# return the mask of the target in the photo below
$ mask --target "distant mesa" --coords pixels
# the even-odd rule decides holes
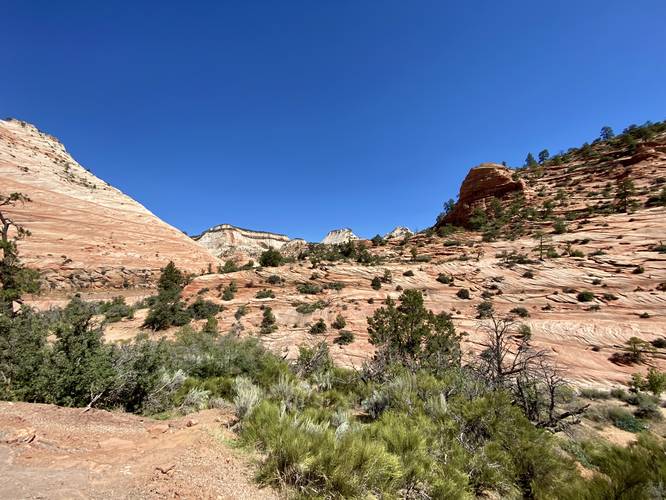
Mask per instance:
[[[415,233],[408,228],[404,226],[398,226],[388,233],[384,235],[384,239],[403,239],[411,236]]]
[[[307,243],[301,239],[292,239],[285,235],[264,231],[259,231],[242,228],[228,224],[219,224],[192,238],[215,255],[222,258],[239,257],[257,258],[270,247],[288,254],[295,252]]]
[[[344,243],[351,240],[357,240],[360,238],[349,228],[344,228],[340,229],[335,229],[331,231],[325,236],[321,242],[323,244],[337,244]]]

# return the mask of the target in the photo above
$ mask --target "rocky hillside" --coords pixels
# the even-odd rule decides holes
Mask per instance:
[[[280,250],[286,254],[290,254],[305,246],[306,242],[301,239],[291,239],[285,235],[262,231],[257,231],[241,228],[228,224],[221,224],[205,231],[201,234],[193,237],[197,242],[208,249],[215,255],[221,258],[234,258],[238,260],[256,259],[269,248]]]
[[[367,335],[367,319],[389,297],[397,299],[404,289],[416,288],[424,292],[427,308],[451,315],[458,330],[466,333],[465,348],[468,353],[478,352],[483,338],[479,306],[489,303],[499,316],[511,315],[530,328],[533,346],[545,349],[573,381],[582,386],[606,386],[626,383],[631,373],[645,370],[650,365],[666,368],[665,334],[666,330],[666,134],[658,132],[633,144],[606,142],[576,149],[542,164],[514,170],[490,163],[472,169],[461,189],[459,201],[440,217],[436,227],[408,238],[396,238],[374,243],[359,240],[351,252],[349,245],[311,245],[307,258],[276,267],[201,276],[193,280],[184,291],[186,297],[202,297],[225,306],[218,318],[221,330],[259,337],[265,345],[289,357],[297,357],[299,346],[326,340],[336,361],[358,367],[374,352]],[[629,339],[639,338],[647,355],[641,363],[629,362]],[[264,308],[270,307],[278,322],[276,331],[259,334]],[[108,334],[117,339],[132,334],[132,323],[115,325]],[[233,281],[235,292],[222,298]],[[326,326],[312,329],[321,318]],[[135,320],[138,325],[144,313],[139,311]]]
[[[649,365],[666,368],[666,269],[666,126],[639,127],[611,140],[598,141],[522,168],[512,169],[493,163],[473,168],[461,187],[458,202],[449,204],[431,229],[412,236],[400,229],[400,237],[360,241],[349,228],[328,233],[325,244],[301,244],[298,257],[276,267],[246,268],[226,273],[207,272],[191,280],[182,294],[187,301],[204,298],[224,306],[217,315],[220,331],[259,337],[266,346],[293,359],[301,346],[326,341],[339,364],[359,366],[374,353],[367,336],[367,320],[389,297],[397,299],[404,289],[421,289],[429,309],[450,314],[458,330],[466,333],[465,352],[479,352],[483,338],[481,313],[491,307],[500,315],[511,315],[529,327],[533,345],[545,349],[578,385],[608,386],[626,382],[632,372],[645,371]],[[128,285],[147,283],[164,261],[173,258],[180,267],[198,272],[217,262],[207,251],[74,163],[57,141],[20,122],[2,122],[1,173],[10,190],[26,192],[34,201],[14,214],[34,233],[20,248],[30,264],[43,268],[52,286],[88,287],[129,281]],[[244,248],[255,253],[272,245],[286,254],[294,239],[222,226],[199,237],[210,245],[219,237],[218,253]],[[108,325],[106,338],[116,340],[136,336],[148,311],[141,309],[131,318]],[[629,339],[638,338],[646,354],[640,363],[629,362]],[[271,307],[278,329],[259,333],[265,308]]]
[[[130,287],[151,285],[162,267],[171,259],[188,272],[198,273],[210,266],[217,267],[217,261],[208,251],[181,232],[158,218],[137,202],[93,175],[73,159],[57,139],[22,121],[0,121],[0,185],[3,193],[22,192],[33,201],[6,211],[31,231],[32,236],[20,242],[19,250],[25,263],[42,271],[47,289],[85,289]]]

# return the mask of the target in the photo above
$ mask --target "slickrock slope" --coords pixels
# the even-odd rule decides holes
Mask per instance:
[[[467,334],[463,347],[469,357],[482,350],[483,333],[476,306],[489,299],[499,315],[512,314],[531,328],[533,346],[545,349],[573,382],[583,386],[608,386],[626,383],[632,373],[656,366],[666,370],[666,348],[655,347],[640,364],[626,364],[627,342],[633,336],[649,342],[666,337],[666,207],[663,193],[666,186],[666,133],[662,133],[626,148],[616,143],[591,145],[550,163],[514,171],[493,163],[474,168],[464,183],[458,205],[432,229],[406,238],[389,238],[384,245],[372,246],[360,240],[356,254],[332,245],[303,245],[301,249],[311,257],[292,260],[280,267],[247,269],[226,274],[209,273],[194,278],[183,291],[183,298],[189,302],[201,297],[225,306],[217,316],[221,331],[260,338],[263,344],[290,358],[297,357],[300,344],[312,345],[325,339],[338,363],[358,367],[373,354],[367,335],[367,319],[390,297],[398,299],[403,289],[419,289],[424,293],[426,306],[436,312],[449,312],[458,330]],[[136,336],[147,311],[143,308],[132,318],[108,325],[105,334],[110,341]],[[340,332],[331,326],[338,314],[347,320],[344,329],[354,333],[354,339],[348,346],[335,343]],[[267,335],[259,334],[264,308],[271,307],[279,329]],[[484,220],[479,232],[446,225],[453,220],[466,225],[473,212]],[[628,200],[629,212],[620,207],[619,188],[629,179],[635,187]],[[39,220],[54,216],[45,209],[39,216],[26,222],[34,234],[26,246],[40,236]],[[326,240],[338,244],[356,236],[349,229],[333,231]],[[310,326],[321,317],[328,327],[324,334],[310,334]],[[238,289],[231,300],[222,300],[222,291],[233,281]],[[275,297],[257,298],[257,292],[269,288]],[[370,286],[374,277],[383,281],[380,290]],[[470,300],[457,296],[462,289],[469,290]],[[284,253],[293,240],[280,247]],[[236,315],[241,305],[245,313]],[[164,333],[173,336],[175,328]],[[71,189],[83,189],[76,183]]]
[[[351,258],[328,261],[324,259],[298,261],[279,267],[197,277],[184,291],[185,297],[203,296],[226,306],[218,316],[222,331],[259,336],[265,345],[291,358],[298,356],[298,346],[326,340],[336,361],[359,367],[374,351],[368,340],[366,319],[389,297],[398,298],[403,289],[416,288],[424,292],[426,305],[434,311],[450,313],[458,330],[466,333],[465,350],[470,356],[480,351],[484,337],[476,307],[484,300],[490,300],[499,315],[512,314],[531,328],[533,346],[545,349],[571,380],[582,386],[612,386],[626,383],[633,372],[645,372],[650,365],[666,369],[666,349],[657,347],[639,364],[625,364],[626,342],[633,336],[649,342],[666,337],[666,207],[657,201],[666,186],[666,136],[660,135],[647,146],[639,144],[632,155],[621,149],[584,159],[575,156],[562,163],[512,171],[495,164],[472,170],[460,199],[477,199],[468,205],[484,209],[489,222],[483,232],[441,227],[412,236],[406,241],[397,238],[367,250],[382,260],[376,265],[365,265]],[[628,213],[617,208],[617,189],[622,179],[631,179],[636,188],[631,198],[636,208]],[[344,347],[334,342],[340,332],[330,327],[337,315],[342,315],[356,339]],[[264,306],[272,307],[279,329],[267,335],[258,334]],[[221,301],[221,290],[233,280],[239,289],[232,301]],[[321,317],[329,327],[325,334],[311,335],[308,328]],[[508,215],[493,222],[494,196]],[[371,287],[373,277],[383,278],[388,272],[389,278],[378,291]],[[276,297],[257,299],[257,291],[270,288]],[[238,320],[233,315],[241,304],[248,312]],[[457,296],[461,289],[470,291],[469,301]],[[314,294],[304,294],[302,284],[316,285],[308,287]],[[476,178],[481,182],[477,189],[470,179]]]
[[[612,361],[613,356],[626,351],[625,342],[634,335],[648,342],[666,335],[666,284],[666,256],[655,249],[660,236],[666,235],[666,208],[654,208],[636,213],[590,218],[588,222],[575,223],[570,233],[552,236],[552,246],[563,256],[539,261],[535,242],[529,235],[513,241],[482,242],[477,233],[465,233],[444,239],[435,235],[415,235],[406,246],[395,243],[369,249],[384,258],[384,264],[369,266],[350,261],[326,262],[314,269],[307,261],[274,268],[266,268],[220,275],[214,274],[197,277],[185,290],[185,296],[193,299],[199,295],[225,306],[226,310],[218,315],[221,330],[259,336],[265,345],[292,358],[297,357],[300,344],[310,345],[325,339],[330,345],[332,355],[341,364],[359,367],[374,351],[368,342],[366,318],[379,308],[386,297],[398,298],[402,289],[415,288],[424,291],[426,306],[436,311],[450,313],[458,330],[466,332],[465,351],[478,352],[483,336],[475,307],[487,296],[501,315],[523,306],[530,316],[519,320],[531,326],[534,346],[546,348],[572,381],[584,386],[605,386],[625,383],[633,372],[646,370],[646,365],[623,365]],[[354,331],[355,339],[350,345],[340,346],[333,343],[339,332],[330,326],[339,313],[347,320],[346,330]],[[266,335],[258,334],[264,305],[272,308],[279,326],[276,332]],[[232,281],[236,282],[239,289],[232,301],[221,301],[221,290]],[[391,273],[392,282],[375,291],[371,286],[372,277],[382,277],[387,270]],[[311,335],[308,327],[322,317],[328,326],[326,334]],[[649,363],[666,369],[666,350],[658,348]],[[303,283],[319,285],[322,290],[313,296],[300,293],[297,286]],[[318,302],[321,307],[305,313],[298,312],[297,305]],[[262,289],[272,289],[276,298],[258,299],[254,296]],[[516,262],[502,256],[514,252],[526,254],[529,258]],[[579,302],[577,293],[591,291],[595,298],[589,302]],[[240,305],[246,306],[247,314],[237,321],[233,316]],[[453,277],[453,285],[440,283],[437,279],[440,274]],[[465,288],[470,291],[470,301],[459,298],[456,292]],[[270,275],[282,277],[282,283],[274,285],[267,283]],[[583,251],[583,256],[566,255],[567,248]],[[414,246],[421,262],[413,261],[409,251]],[[124,328],[121,322],[112,328]],[[641,265],[643,272],[635,273]]]
[[[347,228],[339,229],[331,230],[323,239],[320,243],[327,244],[338,244],[346,242],[352,240],[359,240],[358,236],[355,235],[351,229]]]
[[[32,202],[7,211],[32,232],[32,236],[20,242],[19,249],[25,263],[41,271],[48,289],[88,289],[118,287],[146,286],[152,283],[162,267],[170,260],[189,272],[199,272],[217,264],[217,260],[205,249],[177,229],[162,221],[137,202],[93,175],[74,160],[57,139],[40,131],[32,125],[16,120],[0,121],[0,188],[3,193],[20,192],[30,197]]]
[[[227,258],[231,257],[242,258],[256,258],[269,248],[284,250],[288,253],[307,243],[301,239],[291,239],[285,235],[262,231],[257,231],[241,228],[228,224],[223,224],[214,227],[193,238],[217,256]]]

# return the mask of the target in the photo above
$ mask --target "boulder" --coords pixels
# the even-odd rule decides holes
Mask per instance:
[[[512,169],[495,163],[483,163],[471,169],[461,186],[458,201],[452,211],[439,221],[437,225],[450,224],[462,226],[467,226],[471,215],[476,207],[485,208],[488,201],[492,198],[503,199],[516,192],[522,192],[526,189],[523,179],[514,179]]]

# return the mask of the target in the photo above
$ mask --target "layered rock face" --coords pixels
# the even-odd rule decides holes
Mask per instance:
[[[454,208],[441,222],[447,224],[467,226],[470,216],[476,207],[486,209],[486,203],[492,198],[500,199],[512,193],[525,191],[525,185],[522,179],[513,179],[513,170],[495,163],[483,163],[471,169],[461,185],[458,200]]]
[[[214,255],[224,258],[257,258],[270,247],[278,250],[293,251],[301,245],[305,245],[305,241],[300,239],[291,239],[285,235],[268,232],[245,229],[228,224],[220,224],[192,238],[211,251]]]
[[[32,202],[5,210],[18,222],[31,231],[32,235],[19,243],[20,254],[26,264],[41,271],[47,289],[86,289],[152,286],[161,269],[170,259],[179,267],[195,274],[217,264],[217,260],[204,248],[177,229],[161,220],[136,201],[96,177],[76,162],[57,139],[40,131],[32,125],[16,120],[0,121],[0,191],[4,194],[20,192],[28,196]]]
[[[355,235],[351,229],[348,228],[336,229],[329,232],[320,243],[325,244],[337,244],[344,243],[351,240],[357,240],[360,238]]]

